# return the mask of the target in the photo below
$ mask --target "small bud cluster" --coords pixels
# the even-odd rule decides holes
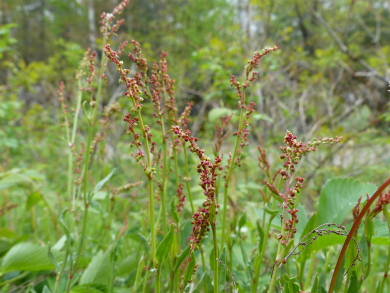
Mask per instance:
[[[9,199],[8,197],[2,205],[0,209],[0,217],[4,216],[6,213],[15,208],[19,205],[17,204],[11,203]]]
[[[174,85],[175,81],[174,79],[170,79],[169,75],[167,73],[167,68],[168,70],[166,57],[169,53],[162,51],[160,58],[161,78],[163,86],[163,92],[168,94],[169,98],[166,102],[166,103],[165,107],[168,114],[168,118],[171,125],[179,125],[179,122],[177,121],[176,112],[177,114],[176,102],[174,97],[175,89]]]
[[[61,80],[60,86],[58,92],[59,96],[59,100],[61,104],[61,108],[64,115],[65,121],[63,125],[66,126],[70,125],[69,124],[69,123],[67,115],[67,105],[65,104],[64,95],[64,91],[65,87],[63,82]]]
[[[126,46],[127,46],[128,42],[129,41],[125,41],[121,43],[117,51],[117,55],[120,56]]]
[[[181,182],[180,182],[178,187],[176,191],[176,196],[178,199],[178,205],[176,207],[178,212],[182,211],[183,207],[184,209],[185,201],[185,193],[183,192],[184,186],[185,185]]]
[[[253,72],[251,77],[249,77],[249,76],[252,71],[258,64],[261,58],[271,52],[273,52],[281,48],[279,46],[275,46],[271,48],[266,48],[261,52],[255,52],[252,60],[251,61],[250,59],[245,67],[246,74],[246,78],[249,82],[244,83],[244,89],[250,86],[250,82],[251,82],[256,79],[258,72]]]
[[[189,136],[189,131],[183,131],[177,126],[173,126],[172,130],[178,137],[183,139],[185,142],[189,142],[189,150],[197,155],[201,162],[197,165],[197,170],[200,175],[201,182],[199,184],[202,188],[206,197],[206,200],[203,204],[193,216],[193,220],[191,223],[193,226],[190,239],[191,243],[191,251],[197,250],[200,242],[210,230],[210,225],[215,225],[215,222],[211,224],[210,209],[213,203],[216,208],[220,206],[215,201],[216,180],[219,173],[220,165],[222,160],[218,155],[212,163],[211,159],[204,155],[204,151],[199,148],[196,143],[199,140],[195,137]],[[219,213],[216,209],[215,214]]]
[[[222,117],[221,122],[221,126],[217,125],[215,125],[216,131],[214,140],[217,141],[214,143],[214,147],[217,154],[219,153],[224,139],[226,138],[229,132],[225,129],[229,126],[231,118],[232,118],[233,114],[232,113],[229,117],[228,115]]]
[[[288,244],[289,239],[292,239],[297,230],[296,231],[295,224],[299,222],[298,221],[297,215],[298,209],[292,208],[294,209],[289,209],[288,212],[291,215],[292,219],[290,220],[286,220],[285,227],[285,231],[287,231],[283,238],[281,234],[278,235],[278,239],[280,239],[281,244],[286,245]]]
[[[270,178],[270,165],[267,159],[266,153],[264,149],[263,151],[260,146],[258,146],[258,150],[260,154],[260,155],[258,158],[258,164],[261,169],[265,172],[268,178]]]
[[[130,52],[128,56],[131,61],[136,64],[139,69],[140,70],[142,79],[146,81],[147,82],[148,81],[147,74],[148,67],[146,58],[143,57],[143,55],[142,50],[140,45],[137,41],[133,40],[132,40],[134,55],[131,53]]]
[[[157,119],[157,123],[161,125],[162,124],[162,120],[161,120],[165,112],[163,108],[161,106],[161,97],[162,87],[161,83],[159,79],[159,67],[156,61],[153,64],[151,77],[150,81],[153,86],[152,95],[151,99],[154,105],[154,109],[153,116]]]
[[[187,125],[189,122],[189,118],[190,114],[193,104],[192,102],[189,102],[182,113],[178,121],[179,125],[182,125],[183,129],[186,130],[187,130]]]
[[[75,154],[74,152],[74,157],[75,155],[76,157],[77,155],[76,165],[73,171],[73,172],[77,174],[81,174],[80,167],[81,169],[81,165],[85,151],[85,147],[84,143],[81,143],[82,147],[78,157],[76,152]],[[80,177],[75,179],[75,183],[74,181],[75,186],[80,185],[82,181],[82,175],[80,175]]]
[[[360,213],[360,204],[363,196],[359,196],[361,197],[359,198],[357,203],[353,209],[353,217],[355,221],[358,217]]]
[[[313,142],[309,142],[306,144],[297,141],[297,137],[293,135],[289,130],[283,139],[283,140],[286,145],[280,147],[282,154],[279,159],[285,160],[283,167],[286,168],[280,172],[284,180],[285,179],[290,178],[290,174],[296,171],[295,167],[303,156],[312,151],[316,151],[317,150],[316,146],[323,144],[331,144],[338,143],[344,139],[343,137],[329,138],[318,138],[313,140]]]
[[[79,67],[76,74],[76,79],[81,80],[84,75],[85,75],[84,70],[84,69],[87,65],[89,61],[89,55],[91,50],[92,49],[88,48],[84,55],[84,56],[81,62],[80,63]]]
[[[101,21],[100,19],[101,26],[100,30],[103,35],[109,38],[117,32],[119,28],[124,22],[124,20],[121,20],[117,21],[113,26],[112,24],[113,20],[114,20],[116,15],[120,15],[123,11],[125,7],[129,4],[130,0],[124,0],[116,7],[114,9],[112,13],[107,13],[103,12],[101,15]]]
[[[89,91],[92,93],[95,88],[92,85],[95,79],[96,73],[95,58],[96,60],[96,53],[95,51],[89,56],[88,61],[88,75],[86,80],[87,84],[87,88],[82,88],[83,91]]]
[[[383,211],[384,207],[390,203],[390,192],[387,193],[383,195],[381,194],[378,199],[375,207],[370,215],[370,217],[374,217],[382,211]]]

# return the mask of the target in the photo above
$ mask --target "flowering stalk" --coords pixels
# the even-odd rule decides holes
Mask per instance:
[[[202,188],[206,197],[206,200],[203,204],[193,216],[193,221],[190,223],[193,225],[190,240],[190,253],[199,248],[201,242],[210,230],[210,225],[213,232],[214,256],[214,292],[218,293],[218,248],[216,234],[216,219],[215,215],[219,212],[216,210],[220,205],[216,203],[215,194],[217,176],[220,172],[219,168],[222,160],[218,155],[212,164],[211,159],[204,155],[204,151],[199,148],[196,143],[199,140],[195,137],[189,136],[189,131],[183,131],[177,126],[172,126],[172,132],[189,144],[189,150],[197,155],[200,160],[200,162],[197,167],[197,171],[200,175],[201,182],[199,184]],[[180,288],[184,288],[186,284],[182,284]]]
[[[300,192],[304,178],[295,177],[296,184],[290,189],[290,183],[291,175],[296,171],[295,167],[306,153],[317,151],[317,145],[330,143],[331,144],[338,143],[344,138],[342,137],[330,138],[319,138],[305,144],[296,140],[298,139],[288,130],[283,140],[286,145],[279,147],[282,152],[280,159],[285,161],[283,165],[284,169],[279,173],[286,182],[284,194],[279,193],[279,191],[273,187],[273,185],[267,182],[266,183],[270,190],[272,192],[281,197],[283,210],[281,232],[277,237],[279,241],[276,258],[273,269],[271,281],[268,293],[273,293],[277,278],[278,271],[282,262],[286,264],[286,259],[283,257],[287,254],[289,246],[293,244],[294,235],[297,231],[295,226],[298,221],[297,215],[298,209],[294,208],[296,198],[296,194]],[[291,216],[291,220],[286,218],[288,212]]]
[[[144,161],[144,171],[148,179],[149,191],[149,203],[151,235],[151,255],[154,267],[157,267],[155,256],[156,252],[155,236],[154,207],[153,182],[153,176],[156,172],[156,168],[152,168],[151,153],[150,151],[151,135],[149,127],[143,123],[141,112],[143,106],[142,104],[143,98],[140,96],[142,92],[139,88],[136,79],[127,77],[130,72],[130,70],[122,68],[123,61],[119,61],[117,53],[111,49],[110,45],[108,43],[105,47],[104,53],[116,66],[117,70],[120,74],[120,83],[125,82],[127,89],[125,96],[129,97],[132,101],[133,105],[131,112],[126,115],[124,120],[129,123],[127,133],[132,134],[134,139],[131,144],[132,146],[136,146],[139,152],[136,155],[136,159]],[[145,160],[145,155],[141,149],[142,144],[139,140],[139,135],[134,128],[137,124],[139,123],[144,139],[146,158],[146,163]],[[156,283],[156,286],[160,285]]]
[[[90,104],[91,108],[90,112],[87,117],[89,123],[84,165],[83,188],[84,214],[79,246],[78,245],[77,254],[74,266],[69,275],[68,284],[70,283],[78,267],[80,261],[84,243],[88,219],[89,204],[88,195],[88,177],[89,165],[91,150],[91,144],[93,136],[93,128],[96,120],[98,107],[99,107],[104,76],[104,71],[106,64],[105,54],[102,57],[99,72],[98,88],[96,96],[96,101],[92,101],[92,93],[91,96],[91,100]],[[115,25],[111,25],[113,20],[117,14],[121,14],[123,10],[129,2],[129,0],[124,0],[115,8],[113,14],[108,14],[102,13],[101,20],[102,25],[101,30],[104,36],[103,41],[103,47],[109,39],[119,28],[122,23],[123,25],[123,20],[117,21]],[[95,73],[93,61],[97,53],[93,53],[90,59],[89,76],[87,82],[89,86],[89,90],[93,90],[91,83]],[[67,286],[67,292],[69,292],[70,286]]]
[[[253,70],[258,64],[261,58],[270,52],[278,50],[280,47],[274,46],[276,47],[264,49],[262,53],[256,51],[252,60],[248,61],[248,63],[245,67],[245,81],[242,86],[235,78],[233,74],[230,80],[232,86],[236,87],[237,96],[240,100],[240,118],[238,127],[238,131],[233,133],[233,136],[236,136],[236,139],[233,153],[228,155],[232,157],[228,159],[227,173],[224,177],[225,179],[223,205],[222,226],[221,249],[222,249],[226,241],[225,231],[227,206],[228,188],[230,179],[234,165],[240,166],[241,157],[240,156],[243,148],[247,143],[247,137],[249,133],[249,129],[243,128],[249,125],[248,119],[252,112],[253,114],[255,104],[253,102],[249,107],[245,103],[245,91],[257,77],[258,73],[257,71],[252,72]],[[243,119],[246,115],[246,120]],[[240,144],[241,149],[238,148]]]

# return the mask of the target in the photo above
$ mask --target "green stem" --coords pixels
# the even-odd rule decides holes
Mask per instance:
[[[307,275],[306,274],[306,279],[305,283],[304,288],[309,288],[311,282],[311,278],[314,267],[316,254],[314,251],[311,255],[310,260],[310,264]]]
[[[67,243],[67,247],[65,253],[64,260],[62,264],[59,272],[57,273],[55,285],[53,293],[58,293],[59,286],[61,278],[63,274],[67,261],[68,255],[69,255],[69,251],[70,249],[68,244]],[[66,241],[68,242],[68,240]]]
[[[265,232],[262,248],[260,254],[257,261],[257,265],[255,269],[255,274],[254,279],[251,285],[252,286],[251,291],[252,293],[256,293],[257,291],[257,287],[258,281],[260,274],[261,266],[265,252],[266,247],[268,238],[269,232],[271,225],[272,221],[274,217],[270,217],[268,224],[267,223],[266,234]],[[273,199],[272,208],[273,210],[275,207],[275,199]]]
[[[214,256],[214,293],[219,293],[218,272],[218,260],[217,262],[218,254],[218,247],[216,233],[216,228],[214,223],[211,223],[212,229],[213,238],[214,252],[213,250]]]
[[[244,118],[244,109],[242,104],[240,104],[241,109],[240,112],[240,118],[238,132],[235,143],[234,149],[231,160],[229,166],[228,172],[225,179],[224,190],[223,208],[222,223],[222,225],[221,250],[225,244],[226,238],[225,234],[227,205],[228,190],[229,182],[232,172],[236,158],[238,148],[240,139],[240,134],[243,128]],[[242,95],[241,103],[246,101],[245,100],[245,90],[243,90]]]
[[[185,143],[183,143],[183,151],[185,159],[186,177],[186,181],[185,179],[187,191],[188,194],[191,207],[191,211],[193,215],[195,212],[192,196],[190,185],[190,179],[189,170],[187,153],[187,149]]]
[[[135,283],[134,281],[133,291],[131,292],[136,293],[137,287],[138,287],[138,283],[141,275],[141,271],[144,258],[144,255],[142,255],[140,259],[136,274]]]

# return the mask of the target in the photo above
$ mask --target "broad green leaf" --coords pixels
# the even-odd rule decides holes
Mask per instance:
[[[11,174],[11,175],[4,177],[0,180],[0,190],[2,190],[8,188],[15,187],[13,186],[26,185],[33,184],[34,182],[27,176],[23,174]]]
[[[176,273],[179,267],[183,261],[189,254],[190,249],[190,245],[188,245],[185,250],[183,250],[181,254],[177,257],[176,262],[175,268],[174,271]]]
[[[3,228],[5,227],[1,228],[0,229],[0,238],[4,237],[5,238],[10,238],[8,239],[16,238],[17,236],[17,234],[13,231],[7,228]]]
[[[42,200],[42,195],[38,192],[33,192],[32,194],[28,196],[26,206],[26,210],[29,210],[34,206],[40,201]]]
[[[194,252],[192,252],[190,258],[190,260],[186,268],[186,270],[184,274],[183,281],[184,286],[186,286],[191,279],[193,274],[194,269],[196,264]]]
[[[49,286],[48,288],[46,284],[43,288],[42,293],[52,293],[52,292],[49,288]]]
[[[22,271],[32,271],[49,270],[54,269],[54,266],[50,259],[48,255],[48,247],[42,247],[38,245],[29,243],[19,243],[11,248],[8,252],[4,257],[1,264],[1,272],[4,273],[17,270]],[[57,251],[53,251],[54,258],[60,261],[63,254]]]
[[[317,293],[319,290],[319,278],[317,272],[316,275],[315,274],[313,285],[311,289],[311,293]]]
[[[219,292],[220,292],[224,291],[226,280],[226,269],[224,265],[222,264],[223,262],[226,266],[226,247],[224,247],[221,254],[220,255],[218,263],[218,276],[219,288]]]
[[[332,223],[341,224],[356,204],[361,195],[365,196],[367,192],[370,196],[377,190],[377,186],[371,183],[366,183],[350,178],[335,178],[328,181],[323,188],[320,195],[317,216],[317,226],[326,223]]]
[[[137,258],[137,253],[134,253],[129,255],[121,261],[119,263],[117,266],[117,269],[116,274],[119,276],[123,276],[130,273],[133,269],[137,268],[139,261]]]
[[[172,244],[174,236],[174,224],[172,224],[170,230],[161,242],[157,248],[156,253],[156,257],[158,261],[158,263],[159,269],[165,260],[169,253],[170,248]]]
[[[92,283],[105,284],[107,283],[110,270],[110,250],[105,251],[107,252],[100,251],[94,256],[81,276],[79,284],[85,284]]]

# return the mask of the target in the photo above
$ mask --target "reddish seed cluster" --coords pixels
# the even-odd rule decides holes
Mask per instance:
[[[178,199],[178,205],[176,207],[178,212],[182,211],[183,208],[185,204],[185,193],[183,192],[184,186],[185,185],[181,182],[180,182],[178,187],[176,191],[176,196]]]
[[[163,92],[168,94],[169,98],[166,102],[166,103],[165,107],[168,114],[168,118],[171,125],[179,125],[176,116],[177,111],[176,104],[174,96],[175,90],[174,86],[175,80],[171,79],[167,73],[167,68],[168,70],[166,56],[169,54],[163,51],[162,52],[160,58],[161,77],[163,86],[162,88]]]
[[[281,48],[279,46],[275,46],[271,48],[266,48],[261,52],[255,52],[255,53],[252,60],[249,60],[247,65],[245,67],[246,73],[246,77],[249,82],[247,83],[244,84],[244,88],[246,88],[251,85],[248,83],[254,80],[256,77],[258,73],[257,72],[253,72],[252,76],[250,78],[249,76],[252,71],[258,64],[261,58],[271,52],[273,52]]]
[[[297,212],[298,214],[298,209],[294,209],[289,209],[288,212],[291,216],[291,220],[286,220],[285,225],[285,231],[287,231],[287,232],[284,236],[284,238],[280,233],[277,238],[279,239],[281,244],[286,245],[288,244],[289,240],[293,238],[295,233],[297,231],[295,227],[294,227],[297,222],[298,224]]]
[[[371,214],[370,217],[374,217],[382,211],[383,211],[384,207],[390,203],[390,192],[387,193],[383,195],[381,194],[378,199],[376,203],[376,205]]]
[[[130,52],[128,56],[129,58],[133,63],[135,63],[141,72],[142,77],[146,80],[146,74],[148,69],[146,57],[145,59],[143,56],[142,50],[140,45],[137,41],[133,40],[132,39],[134,55],[131,53]]]
[[[96,57],[96,53],[95,51],[89,56],[88,65],[88,76],[86,80],[87,84],[87,88],[83,88],[82,90],[85,91],[89,90],[87,91],[93,92],[94,88],[95,89],[92,85],[95,79],[96,71],[95,61]]]
[[[215,195],[217,175],[218,175],[222,159],[218,155],[212,163],[211,159],[204,155],[204,151],[199,148],[196,143],[198,139],[189,135],[189,131],[183,131],[177,126],[173,126],[172,131],[180,138],[189,143],[189,150],[199,156],[200,162],[197,167],[197,170],[200,175],[201,180],[199,184],[202,188],[206,197],[206,200],[203,204],[193,216],[194,221],[190,222],[193,226],[190,239],[191,243],[191,252],[198,248],[200,242],[210,230],[210,225],[216,225],[210,222],[210,209],[212,204],[214,204],[216,208],[220,206],[215,203]],[[215,211],[216,215],[219,212]]]
[[[353,209],[353,217],[355,221],[358,217],[360,213],[360,204],[363,196],[360,196],[360,197],[357,203]]]
[[[264,171],[267,175],[268,178],[270,178],[270,165],[267,159],[266,153],[264,149],[263,151],[260,146],[258,146],[258,150],[260,154],[260,156],[258,158],[258,164],[260,168],[264,170]]]
[[[64,87],[65,89],[64,83],[65,82],[61,81],[60,86],[58,91],[59,97],[59,101],[60,101],[63,114],[67,115],[67,107],[64,100]]]
[[[296,171],[295,167],[298,163],[301,158],[308,153],[317,150],[316,146],[323,144],[332,144],[340,142],[344,137],[328,138],[318,138],[313,140],[313,141],[306,144],[297,141],[297,137],[293,135],[289,130],[283,139],[283,140],[286,145],[279,147],[283,154],[279,157],[285,161],[283,167],[285,168],[281,173],[283,179],[290,178],[290,174]]]
[[[125,41],[121,43],[118,49],[117,54],[119,56],[120,56],[126,46],[127,46],[128,42],[129,41]]]
[[[121,14],[126,6],[129,4],[129,0],[123,0],[118,6],[114,8],[113,13],[107,13],[103,12],[101,15],[101,21],[100,19],[101,26],[100,30],[103,35],[110,37],[115,33],[124,22],[124,20],[117,21],[115,25],[112,26],[112,23],[115,18],[115,16]]]

